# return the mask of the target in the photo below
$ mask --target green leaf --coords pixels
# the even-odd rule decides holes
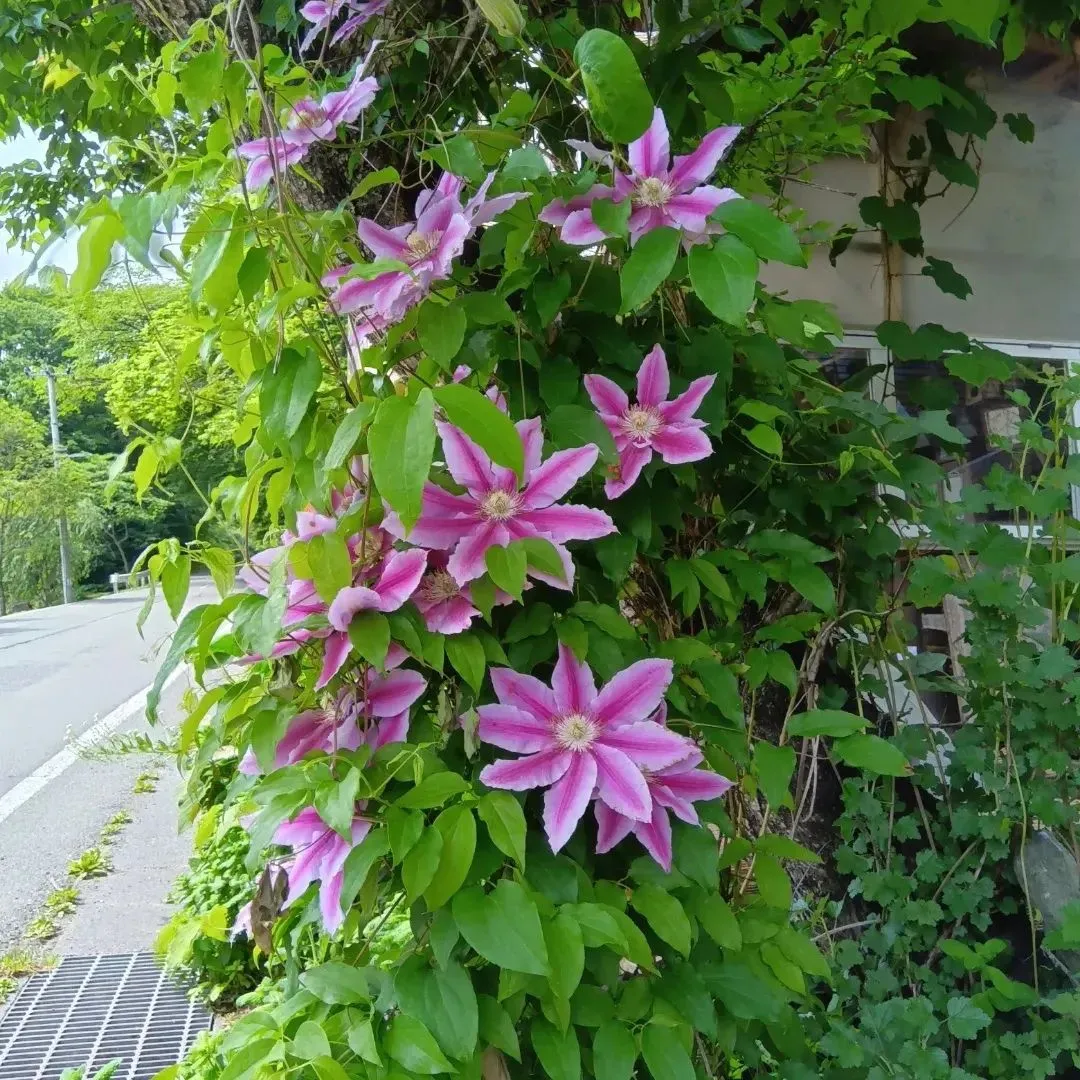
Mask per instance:
[[[796,266],[806,266],[806,261],[799,242],[792,229],[765,207],[748,199],[736,198],[721,204],[710,216],[711,220],[718,222],[747,245],[760,259],[777,261]]]
[[[352,558],[345,538],[341,533],[331,532],[313,536],[305,544],[295,543],[290,550],[290,558],[294,559],[302,555],[306,564],[302,575],[314,581],[319,596],[328,603],[332,602],[338,592],[352,584],[353,569]],[[298,569],[294,561],[294,569]]]
[[[343,868],[343,881],[340,902],[342,910],[347,912],[367,879],[372,867],[387,853],[389,846],[387,832],[382,828],[370,832],[359,845],[349,852]]]
[[[826,573],[817,566],[810,564],[795,564],[788,567],[787,580],[802,596],[819,609],[827,613],[835,611],[836,605],[834,585]]]
[[[642,236],[633,248],[620,273],[622,312],[630,312],[646,301],[666,279],[674,266],[678,254],[681,235],[677,230],[670,228],[659,228],[651,231]]]
[[[779,834],[767,833],[754,843],[754,850],[763,853],[779,858],[818,864],[822,862],[821,857],[808,848],[788,837]]]
[[[559,962],[552,964],[549,980],[552,990],[558,998],[568,1002],[580,983],[584,970],[585,955],[581,929],[569,915],[562,913],[544,924],[543,929],[549,957],[557,957]]]
[[[390,1057],[411,1072],[426,1075],[455,1072],[454,1068],[444,1055],[431,1032],[419,1020],[399,1012],[391,1020],[384,1039],[384,1046]]]
[[[1023,143],[1031,143],[1035,136],[1035,127],[1029,116],[1025,113],[1006,113],[1003,119],[1011,134],[1019,141]],[[1019,19],[1020,24],[1022,29],[1022,19]]]
[[[753,770],[761,789],[770,805],[776,807],[790,801],[789,785],[794,770],[796,758],[794,750],[791,746],[779,747],[765,741],[759,741],[754,744],[753,759]]]
[[[947,1027],[953,1037],[964,1040],[974,1039],[991,1021],[991,1017],[968,998],[959,996],[949,997],[947,1005]]]
[[[610,236],[627,238],[629,230],[628,226],[629,218],[633,208],[631,200],[627,198],[617,202],[610,198],[600,198],[594,200],[590,207],[590,215],[597,227]]]
[[[1012,375],[1016,366],[1016,360],[1007,354],[988,348],[982,348],[966,353],[947,354],[943,359],[948,372],[973,386],[980,387],[990,380],[1008,380]]]
[[[581,1064],[580,1047],[575,1029],[571,1025],[566,1032],[561,1032],[553,1025],[543,1018],[538,1018],[533,1021],[531,1028],[531,1036],[533,1048],[547,1076],[554,1080],[581,1080]]]
[[[593,118],[599,127],[613,142],[628,143],[642,135],[651,123],[653,115],[653,103],[632,51],[621,37],[606,30],[593,29],[586,32],[578,41],[574,51],[574,59],[581,71],[583,84]]]
[[[485,894],[480,887],[472,887],[457,894],[452,903],[452,913],[462,935],[471,948],[487,960],[500,967],[528,974],[547,976],[549,972],[548,953],[536,905],[521,884],[502,878],[491,893]]]
[[[407,1014],[415,1017],[427,1027],[448,1056],[463,1059],[471,1057],[475,1050],[478,1034],[478,1006],[477,999],[470,976],[461,965],[450,961],[443,970],[429,968],[425,961],[417,960],[401,966],[393,983],[399,1006]]]
[[[411,529],[420,516],[423,489],[429,475],[435,444],[434,409],[435,402],[430,389],[423,388],[414,402],[395,396],[382,401],[368,435],[369,460],[372,477],[381,496],[398,513],[406,530]]]
[[[742,934],[736,916],[727,902],[716,893],[709,893],[698,903],[695,913],[702,927],[709,936],[717,944],[726,949],[737,951],[742,948]]]
[[[162,565],[160,579],[163,594],[171,616],[174,620],[178,619],[187,597],[190,580],[191,557],[183,552],[177,559],[166,562]]]
[[[863,718],[855,714],[839,710],[816,709],[792,716],[787,725],[788,734],[792,737],[807,737],[828,736],[836,738],[852,735],[865,729],[868,722]]]
[[[222,48],[217,47],[197,54],[180,69],[179,86],[190,114],[198,121],[211,106],[216,104],[220,94],[225,64],[225,54]]]
[[[520,869],[524,870],[526,857],[525,846],[527,828],[524,813],[518,800],[508,791],[491,791],[481,799],[477,806],[477,812],[487,828],[492,841],[499,850],[516,862]]]
[[[718,708],[723,716],[741,725],[744,720],[743,704],[736,676],[728,667],[719,661],[711,658],[698,660],[692,664],[692,669],[701,681],[710,701]]]
[[[594,624],[606,633],[615,638],[630,641],[638,641],[639,634],[632,624],[619,612],[611,606],[588,601],[579,601],[569,609],[569,613]]]
[[[471,808],[461,805],[455,805],[443,811],[434,822],[434,829],[442,835],[442,848],[438,867],[423,894],[429,910],[433,911],[447,902],[461,887],[469,872],[476,846],[476,823]]]
[[[348,628],[348,635],[352,646],[360,656],[381,669],[385,664],[391,638],[389,621],[383,613],[372,611],[360,611],[351,621]]]
[[[725,322],[741,326],[745,321],[745,316],[754,301],[758,267],[758,258],[737,236],[724,234],[710,245],[703,244],[695,245],[689,255],[690,278],[697,296],[716,317]]]
[[[426,354],[444,370],[449,370],[450,363],[459,351],[464,340],[467,319],[464,310],[454,302],[443,304],[429,298],[419,309],[417,323],[417,334]]]
[[[308,969],[300,974],[300,983],[320,1001],[334,1005],[346,1005],[370,1001],[371,995],[366,975],[363,969],[340,961],[331,961],[322,965]]]
[[[646,920],[657,936],[684,955],[689,955],[691,939],[691,928],[689,920],[680,902],[674,897],[656,885],[646,884],[635,889],[630,898],[630,903]]]
[[[780,459],[783,455],[783,441],[778,432],[771,426],[760,423],[745,431],[746,437],[751,444],[763,452]]]
[[[355,201],[377,187],[400,183],[400,174],[396,168],[389,166],[366,174],[352,191],[349,201]]]
[[[204,615],[214,610],[213,605],[200,605],[190,610],[180,622],[174,633],[164,660],[158,668],[153,682],[147,695],[146,714],[149,724],[155,724],[158,719],[158,708],[163,687],[168,678],[181,662],[188,650],[197,640]]]
[[[352,1080],[341,1064],[328,1055],[322,1055],[310,1061],[318,1080]]]
[[[479,1032],[481,1039],[519,1061],[521,1056],[519,1041],[514,1024],[507,1010],[494,998],[487,995],[478,995],[479,1011]]]
[[[410,791],[398,799],[394,805],[403,809],[427,809],[442,806],[452,797],[468,789],[468,782],[458,773],[447,770],[432,774],[426,777]]]
[[[324,465],[327,470],[339,469],[353,453],[362,431],[371,418],[372,406],[367,402],[362,402],[347,413],[336,429],[333,440],[324,460]]]
[[[784,926],[772,940],[776,943],[786,956],[802,970],[808,974],[821,978],[829,978],[830,968],[827,959],[813,942],[805,935],[791,926]]]
[[[411,905],[430,885],[439,867],[443,845],[442,833],[433,828],[427,828],[421,834],[418,840],[405,857],[402,864],[402,880],[405,887],[407,901]]]
[[[434,390],[436,400],[452,424],[460,429],[483,449],[495,463],[511,469],[521,478],[524,466],[524,451],[521,438],[509,417],[482,393],[462,384],[450,384]]]
[[[206,304],[216,312],[223,312],[232,302],[240,286],[240,271],[245,259],[244,238],[241,210],[237,209],[231,212],[223,211],[210,220],[205,239],[192,263],[189,286],[193,300]]]
[[[906,756],[895,746],[876,735],[856,734],[832,742],[832,751],[844,762],[856,768],[880,775],[900,777],[910,775],[911,767]]]
[[[972,288],[966,277],[959,273],[951,262],[933,257],[927,257],[926,263],[921,270],[921,274],[931,278],[942,292],[955,296],[962,300],[967,298],[972,292]]]
[[[754,861],[754,875],[758,888],[759,897],[766,905],[786,911],[790,910],[792,899],[792,889],[790,879],[778,860],[768,855],[758,855]]]
[[[330,1056],[331,1050],[329,1041],[321,1026],[316,1022],[309,1020],[302,1022],[292,1039],[292,1053],[303,1060],[311,1061],[317,1058]]]
[[[404,810],[398,806],[390,806],[385,813],[388,837],[394,865],[399,865],[419,839],[425,827],[425,819],[423,814],[417,811]]]
[[[566,581],[566,569],[553,543],[543,537],[528,537],[514,542],[514,545],[519,547],[525,551],[528,566],[560,581]]]
[[[361,1019],[353,1013],[349,1013],[347,1042],[351,1050],[362,1060],[378,1066],[382,1066],[382,1060],[379,1054],[373,1028],[370,1020],[366,1018]]]
[[[360,782],[360,771],[351,767],[342,779],[332,778],[317,788],[314,797],[314,804],[322,820],[345,839],[351,839],[351,831]]]
[[[302,423],[321,381],[322,369],[318,356],[308,350],[302,353],[287,347],[282,351],[276,369],[268,367],[263,371],[260,389],[260,411],[265,430],[274,441],[280,443],[291,439]]]
[[[485,554],[485,562],[491,581],[499,588],[519,601],[521,601],[528,567],[526,550],[519,543],[513,543],[506,547],[490,547]]]
[[[479,692],[482,684],[486,667],[486,659],[482,643],[472,631],[446,637],[446,653],[453,667],[474,691]]]
[[[596,1080],[628,1080],[632,1077],[637,1056],[637,1047],[632,1034],[624,1024],[613,1020],[604,1024],[597,1030],[593,1040],[593,1073]]]
[[[531,146],[525,146],[511,152],[502,171],[501,176],[508,178],[534,179],[550,177],[550,169],[544,157],[539,150]]]
[[[613,438],[594,410],[578,405],[561,405],[551,411],[547,419],[547,429],[552,442],[557,449],[577,448],[590,443],[599,447],[600,460],[606,464],[616,464],[618,457]]]
[[[85,294],[96,287],[110,264],[113,245],[121,240],[125,232],[123,223],[117,215],[109,213],[91,219],[81,234],[77,243],[78,261],[69,283],[70,291],[76,295]]]
[[[484,165],[476,146],[473,141],[464,135],[456,135],[439,146],[423,151],[420,157],[437,163],[442,169],[475,183],[480,183],[485,175]]]
[[[672,1029],[656,1023],[649,1023],[643,1030],[641,1036],[641,1052],[647,1067],[654,1080],[696,1080],[696,1075],[690,1057],[682,1043]]]

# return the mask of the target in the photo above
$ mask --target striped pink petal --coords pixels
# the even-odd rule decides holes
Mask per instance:
[[[602,854],[607,852],[627,836],[636,824],[633,820],[618,813],[601,801],[595,801],[594,810],[598,827],[596,850],[596,854]]]
[[[346,631],[354,616],[362,610],[380,610],[381,598],[378,592],[363,586],[352,586],[339,591],[329,608],[328,619],[334,629],[341,632]]]
[[[669,135],[664,114],[658,106],[654,111],[652,120],[649,127],[642,136],[628,145],[628,162],[638,178],[653,177],[666,178],[670,156]]]
[[[326,639],[324,649],[324,662],[318,679],[315,684],[315,689],[321,689],[338,673],[348,656],[351,646],[347,633],[333,632]]]
[[[649,822],[636,823],[633,832],[646,850],[665,872],[670,872],[672,867],[672,841],[671,824],[667,811],[658,805],[654,805]]]
[[[689,154],[675,157],[670,173],[670,180],[680,192],[685,192],[707,181],[742,129],[737,126],[721,126],[706,134],[697,148]]]
[[[520,791],[554,784],[568,771],[576,755],[569,751],[556,748],[539,752],[522,758],[501,760],[487,766],[480,774],[481,781],[489,787]]]
[[[609,476],[605,482],[605,493],[609,499],[615,499],[622,495],[637,481],[644,466],[651,460],[654,453],[650,445],[640,448],[628,446],[619,453],[619,471],[617,476]]]
[[[584,752],[568,755],[573,759],[562,778],[550,788],[545,797],[544,824],[551,848],[557,853],[570,838],[591,800],[597,777],[597,764],[591,754]]]
[[[414,549],[406,551],[395,552],[389,556],[374,587],[379,599],[378,609],[383,612],[390,612],[399,609],[413,593],[421,581],[427,565],[427,556],[424,551]]]
[[[590,668],[587,663],[579,662],[572,649],[560,642],[557,659],[552,678],[552,688],[557,708],[560,713],[586,713],[596,696],[595,682]]]
[[[662,418],[669,424],[685,423],[691,420],[715,382],[715,374],[695,379],[683,393],[670,401],[662,402],[658,407]]]
[[[553,691],[538,679],[532,676],[514,671],[508,668],[495,668],[490,671],[491,682],[500,703],[519,709],[530,714],[539,721],[545,722],[557,715],[559,710]]]
[[[457,482],[477,495],[485,493],[491,488],[493,481],[490,460],[483,450],[459,429],[444,421],[435,422],[442,441],[444,458],[448,469]]]
[[[652,438],[652,446],[668,464],[677,464],[701,460],[711,455],[713,448],[708,437],[700,428],[676,425],[669,425],[661,428]]]
[[[486,551],[492,547],[506,547],[510,540],[509,533],[504,525],[496,521],[488,521],[472,526],[455,547],[448,561],[447,570],[459,585],[463,585],[482,576],[486,571]]]
[[[637,400],[639,404],[647,406],[658,406],[667,399],[670,387],[669,373],[665,353],[658,343],[645,357],[637,373]]]
[[[426,688],[426,681],[420,673],[412,670],[398,670],[385,675],[377,675],[371,679],[366,695],[368,709],[374,717],[387,717],[394,716],[409,709],[422,695]]]
[[[524,754],[533,753],[555,747],[551,724],[521,709],[501,704],[482,705],[477,711],[479,719],[478,734],[480,740],[506,750]]]
[[[560,236],[564,243],[576,246],[589,246],[602,242],[609,235],[593,222],[591,207],[570,212],[566,217],[561,229]]]
[[[566,494],[594,465],[599,454],[599,448],[592,443],[581,447],[559,451],[553,454],[534,471],[523,493],[524,507],[530,510],[547,507]]]
[[[584,377],[585,389],[598,412],[603,416],[620,417],[629,407],[629,400],[627,394],[613,381],[601,375],[589,374]]]
[[[600,722],[608,726],[618,726],[644,720],[657,709],[673,677],[673,662],[665,659],[648,659],[640,661],[617,673],[601,690],[593,706],[594,714]]]
[[[599,799],[621,814],[636,821],[648,821],[652,812],[652,800],[646,780],[638,766],[622,751],[598,742],[591,747],[597,766],[597,790]]]
[[[688,741],[681,736],[651,721],[643,721],[604,731],[598,739],[598,743],[621,751],[629,757],[638,768],[652,771],[660,769],[679,760],[688,753]]]
[[[556,542],[595,539],[609,535],[617,530],[611,518],[604,512],[584,505],[562,504],[523,512],[519,516],[519,520],[528,524],[538,532]]]

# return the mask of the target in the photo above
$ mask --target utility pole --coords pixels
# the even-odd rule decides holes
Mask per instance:
[[[60,563],[63,597],[63,603],[68,604],[74,602],[74,593],[71,576],[70,540],[66,515],[61,508],[59,519]],[[45,369],[47,384],[51,439],[53,454],[54,469],[59,473],[62,455],[60,440],[55,381],[55,376],[50,367]]]

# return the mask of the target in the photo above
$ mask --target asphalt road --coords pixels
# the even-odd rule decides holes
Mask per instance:
[[[66,606],[20,613],[0,618],[0,799],[47,763],[71,741],[150,684],[174,624],[160,598],[139,636],[134,623],[146,593],[139,590]],[[64,883],[67,862],[94,844],[103,823],[121,808],[136,810],[138,797],[132,794],[133,777],[148,767],[145,758],[130,757],[118,760],[78,760],[0,822],[0,952],[13,943],[49,891]],[[194,583],[190,603],[206,602],[214,597],[212,585]],[[164,698],[166,722],[182,691],[182,680]],[[146,726],[140,715],[124,725],[123,731]]]

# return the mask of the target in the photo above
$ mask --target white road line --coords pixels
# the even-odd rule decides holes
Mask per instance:
[[[0,798],[0,824],[57,778],[79,759],[79,752],[94,747],[116,731],[125,723],[144,710],[150,687],[146,687],[110,712],[70,744],[49,759]],[[187,666],[180,666],[166,680],[162,688],[162,693],[185,672]]]

